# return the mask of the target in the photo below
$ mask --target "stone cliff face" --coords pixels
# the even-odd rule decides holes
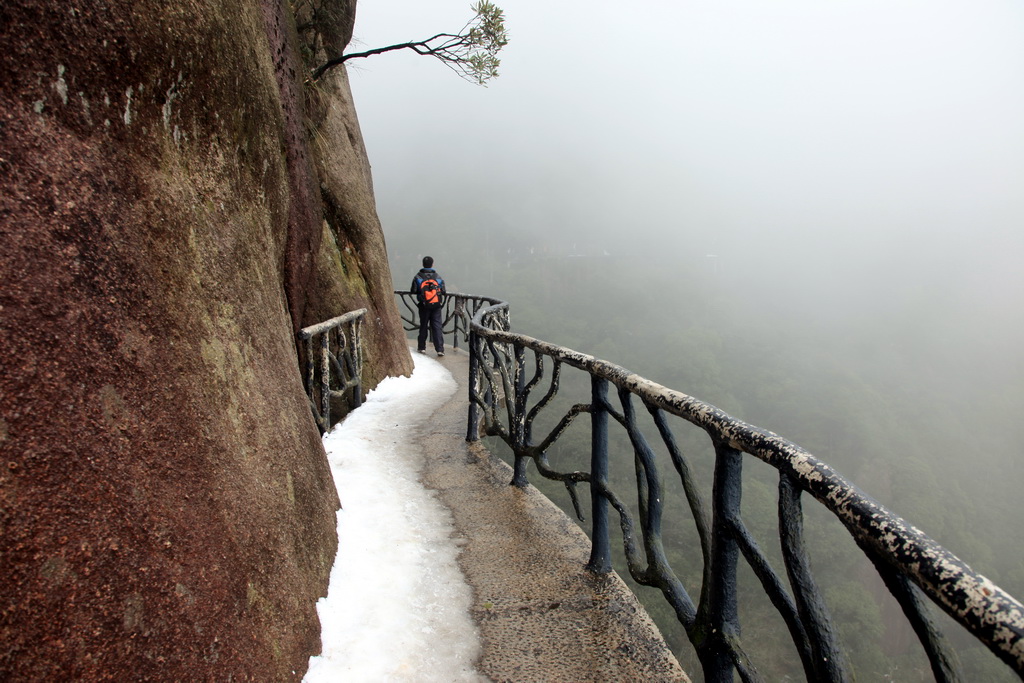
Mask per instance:
[[[320,650],[314,601],[324,592],[336,545],[334,512],[339,505],[301,382],[294,333],[298,328],[366,305],[367,386],[411,368],[395,306],[362,143],[344,75],[340,70],[311,90],[289,6],[268,0],[204,2],[6,0],[0,11],[0,377],[0,679],[284,680],[302,675],[308,656]],[[340,49],[350,34],[355,0],[331,5],[339,25],[324,34],[324,49]]]

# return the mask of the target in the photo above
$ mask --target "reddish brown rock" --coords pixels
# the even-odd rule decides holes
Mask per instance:
[[[324,591],[336,544],[333,515],[338,503],[301,382],[294,333],[298,327],[365,305],[371,308],[366,329],[369,356],[367,385],[409,369],[360,138],[344,77],[330,79],[327,102],[308,100],[292,19],[284,2],[130,2],[6,0],[0,15],[0,320],[0,680],[281,680],[301,676],[308,656],[319,650],[315,601]],[[314,129],[330,143],[311,145]]]

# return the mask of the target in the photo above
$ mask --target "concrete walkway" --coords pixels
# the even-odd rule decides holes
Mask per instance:
[[[440,361],[459,382],[459,391],[446,403],[437,408],[428,430],[421,437],[427,457],[423,476],[424,484],[438,492],[441,502],[451,510],[462,551],[459,562],[474,592],[472,615],[480,630],[482,649],[477,671],[496,682],[688,681],[651,620],[616,573],[598,577],[583,569],[589,557],[589,541],[579,527],[532,486],[522,490],[511,486],[512,469],[480,445],[466,443],[468,354],[450,349]]]

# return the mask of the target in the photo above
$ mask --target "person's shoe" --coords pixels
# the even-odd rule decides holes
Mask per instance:
[[[438,353],[437,351],[437,356],[440,357],[444,357],[445,353],[443,351],[439,351]]]
[[[426,352],[426,350],[424,349],[418,349],[418,353],[423,354],[427,353]]]

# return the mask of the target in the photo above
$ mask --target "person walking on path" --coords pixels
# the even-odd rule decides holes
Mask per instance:
[[[420,320],[420,327],[417,346],[419,353],[425,353],[428,332],[438,357],[444,357],[443,323],[443,309],[444,297],[446,293],[444,280],[433,268],[434,259],[430,256],[425,256],[422,261],[423,267],[413,279],[410,292],[416,296]]]

